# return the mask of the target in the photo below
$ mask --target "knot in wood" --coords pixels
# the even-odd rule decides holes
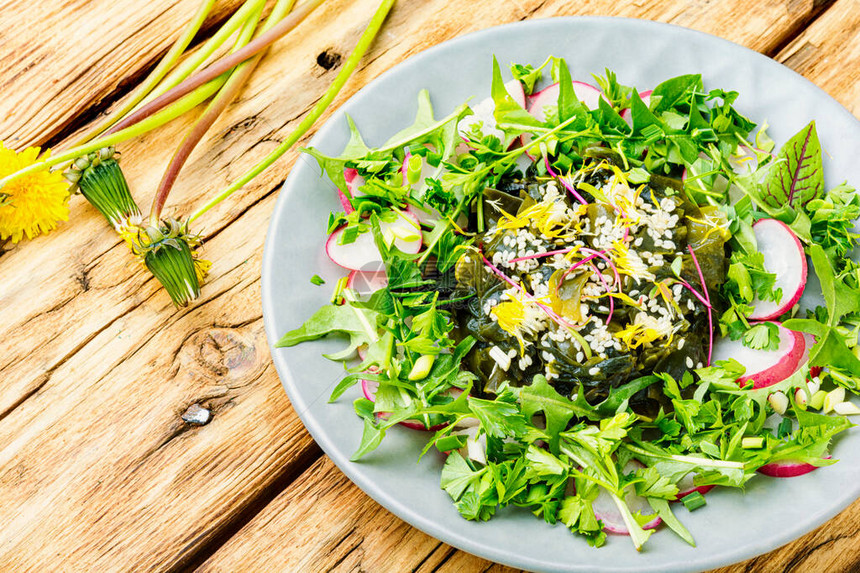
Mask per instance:
[[[263,358],[258,344],[247,333],[235,329],[221,328],[211,328],[196,333],[187,340],[180,352],[180,361],[182,367],[208,379],[219,378],[228,381],[244,381],[253,376],[263,365]]]

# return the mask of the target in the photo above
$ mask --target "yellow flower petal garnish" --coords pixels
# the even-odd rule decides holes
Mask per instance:
[[[5,197],[5,201],[0,201],[0,239],[10,238],[15,244],[25,237],[29,239],[52,230],[57,227],[57,221],[68,221],[69,209],[68,205],[69,185],[60,172],[51,172],[47,170],[27,175],[13,181],[0,190],[0,197]],[[0,141],[0,178],[4,177],[20,170],[36,162],[40,152],[39,148],[31,147],[19,153],[6,147]]]

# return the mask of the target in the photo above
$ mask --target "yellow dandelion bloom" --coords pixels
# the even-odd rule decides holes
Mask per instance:
[[[42,233],[46,233],[54,229],[59,221],[67,221],[69,216],[68,199],[68,183],[59,172],[52,172],[45,170],[24,176],[9,183],[0,192],[0,197],[5,198],[0,203],[0,239],[11,239],[14,244],[26,236],[29,240]],[[32,147],[18,153],[6,147],[0,141],[0,178],[4,177],[20,170],[36,162],[41,149]]]

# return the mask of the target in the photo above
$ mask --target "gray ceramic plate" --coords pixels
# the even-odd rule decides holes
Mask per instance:
[[[348,460],[360,441],[362,425],[351,409],[357,388],[334,404],[326,404],[330,391],[343,375],[342,367],[319,356],[342,346],[342,341],[329,340],[288,349],[271,348],[274,361],[292,404],[317,442],[346,475],[384,507],[416,527],[449,544],[494,561],[533,571],[694,571],[721,566],[774,549],[825,522],[860,496],[860,432],[853,431],[834,448],[840,463],[794,479],[752,479],[745,493],[715,490],[708,495],[708,507],[690,514],[681,506],[677,512],[699,543],[694,549],[665,529],[652,536],[644,551],[638,555],[627,537],[612,536],[605,548],[595,550],[560,526],[549,526],[523,510],[504,509],[488,523],[463,521],[439,486],[440,458],[430,454],[418,465],[415,460],[427,436],[405,428],[395,427],[378,450],[356,464]],[[566,57],[575,79],[590,80],[590,74],[613,69],[621,82],[647,90],[668,77],[684,73],[702,73],[707,86],[739,91],[738,108],[756,121],[768,120],[772,137],[781,143],[814,117],[825,149],[826,178],[830,186],[847,179],[859,184],[860,124],[850,113],[813,84],[766,57],[716,37],[668,25],[617,18],[560,18],[525,22],[484,30],[438,45],[392,68],[349,100],[318,133],[311,144],[335,156],[344,148],[348,133],[344,113],[353,117],[369,145],[378,145],[413,120],[418,91],[428,87],[439,118],[471,96],[488,96],[492,55],[501,61],[540,64],[549,54]],[[280,194],[267,236],[262,274],[263,314],[270,344],[301,323],[330,296],[331,286],[344,273],[327,259],[323,247],[328,212],[339,209],[332,185],[307,155],[298,161]],[[328,281],[325,287],[312,286],[308,280],[317,273]]]

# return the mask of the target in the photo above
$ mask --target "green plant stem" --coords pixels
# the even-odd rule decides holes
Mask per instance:
[[[67,150],[32,164],[27,167],[0,179],[0,189],[10,182],[20,177],[71,161],[81,156],[141,135],[166,123],[194,108],[217,92],[227,79],[227,74],[213,80],[187,95],[168,108],[161,111],[130,127]]]
[[[240,63],[266,49],[269,45],[294,28],[300,23],[316,8],[325,0],[307,0],[288,16],[242,48],[218,60],[202,70],[192,75],[173,88],[152,100],[127,116],[110,129],[116,131],[123,129],[140,121],[171,104],[179,98],[192,91],[199,86],[232,69]]]
[[[178,60],[197,33],[205,20],[216,0],[204,0],[180,36],[164,56],[156,67],[148,76],[132,93],[121,106],[88,130],[74,141],[67,144],[66,147],[75,147],[92,140],[111,126],[128,113],[154,89]]]
[[[266,0],[249,0],[234,13],[213,36],[208,39],[197,51],[180,64],[154,89],[140,102],[142,106],[174,87],[184,80],[195,71],[235,32],[240,29],[256,10],[264,5]],[[239,47],[237,42],[234,52]]]
[[[0,179],[0,189],[10,182],[20,177],[65,163],[104,147],[110,146],[136,137],[167,123],[189,111],[219,91],[229,77],[229,71],[214,78],[175,101],[170,106],[160,110],[131,125],[118,129],[119,124],[115,125],[104,134],[96,139],[61,152],[34,163],[25,168]],[[266,0],[254,0],[245,5],[241,10],[250,5],[261,8]],[[238,41],[234,44],[234,50],[240,49],[247,44],[247,38],[244,45]],[[245,11],[242,23],[249,18],[249,12]]]
[[[157,226],[164,205],[171,189],[177,178],[180,171],[198,142],[233,98],[253,70],[262,54],[258,54],[255,58],[245,61],[234,69],[227,80],[186,135],[171,160],[163,176],[153,200],[150,213],[150,225]],[[262,3],[244,24],[235,45],[245,45],[250,41],[257,26],[263,7]],[[273,17],[277,17],[274,10],[265,23],[271,25]],[[284,0],[279,0],[280,5]]]
[[[264,159],[241,177],[204,205],[197,209],[188,219],[187,225],[238,190],[270,166],[297,142],[316,122],[335,98],[359,63],[377,34],[395,0],[383,0],[362,35],[353,51],[336,77],[323,96],[310,112],[284,141]]]

